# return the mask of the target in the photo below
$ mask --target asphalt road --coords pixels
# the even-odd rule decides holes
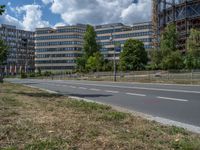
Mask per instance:
[[[200,86],[180,85],[151,84],[133,83],[115,83],[111,82],[83,81],[72,81],[50,80],[34,80],[26,79],[22,80],[18,79],[6,79],[10,82],[24,84],[46,89],[60,93],[65,95],[79,97],[88,99],[113,105],[122,107],[131,110],[148,114],[153,116],[160,117],[183,123],[200,127]]]

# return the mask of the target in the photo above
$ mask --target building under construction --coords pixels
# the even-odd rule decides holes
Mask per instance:
[[[190,32],[191,27],[192,28],[199,28],[200,30],[200,0],[152,0],[152,4],[153,10],[152,8],[153,13],[152,17],[153,29],[154,34],[153,35],[153,46],[155,47],[159,47],[159,44],[160,36],[164,30],[164,29],[167,25],[171,23],[175,23],[176,25],[177,31],[179,35],[177,48],[183,51],[184,53],[187,49],[186,42]]]

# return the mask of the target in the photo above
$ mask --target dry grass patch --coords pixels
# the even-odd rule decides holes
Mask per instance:
[[[0,149],[5,150],[16,150],[20,149],[33,150],[45,150],[43,149],[53,150],[70,149],[68,150],[85,149],[105,149],[112,150],[120,149],[157,150],[162,149],[169,150],[173,149],[182,150],[200,150],[200,136],[195,134],[190,133],[181,128],[164,126],[147,120],[124,113],[115,111],[111,107],[94,103],[90,103],[83,101],[76,101],[60,95],[46,93],[39,90],[25,87],[20,85],[6,83],[4,84],[0,84]]]

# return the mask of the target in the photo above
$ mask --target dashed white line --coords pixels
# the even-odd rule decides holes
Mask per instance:
[[[70,88],[77,88],[74,86],[70,86]]]
[[[78,87],[79,89],[86,90],[88,88],[82,87]]]
[[[100,89],[95,89],[93,88],[88,90],[95,91],[100,91]]]
[[[175,101],[186,102],[188,102],[188,100],[182,99],[172,98],[166,97],[162,97],[158,96],[157,98],[162,99]]]
[[[104,92],[113,93],[120,93],[117,91],[113,91],[107,90]]]
[[[140,96],[144,97],[147,96],[143,94],[131,93],[125,93],[128,95],[136,96]]]

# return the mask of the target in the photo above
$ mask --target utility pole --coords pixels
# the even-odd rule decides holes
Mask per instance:
[[[114,74],[113,72],[114,78],[114,82],[116,82],[117,81],[116,76],[116,58],[115,45],[114,38],[113,34],[115,30],[115,28],[116,27],[112,26],[113,30],[111,33],[110,41],[113,42],[114,46],[114,58],[113,62],[114,68]]]

